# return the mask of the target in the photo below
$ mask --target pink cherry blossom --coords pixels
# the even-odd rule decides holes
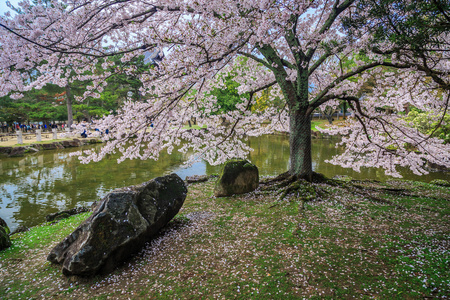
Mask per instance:
[[[373,51],[370,36],[364,27],[352,39],[342,31],[342,17],[350,16],[357,0],[297,0],[265,1],[235,0],[157,1],[65,0],[33,5],[28,1],[21,2],[22,14],[0,16],[0,43],[2,50],[0,61],[0,96],[10,95],[13,99],[21,92],[41,87],[50,82],[64,87],[69,81],[79,80],[91,82],[83,97],[99,97],[110,73],[95,72],[99,58],[105,58],[103,69],[112,64],[108,57],[122,53],[122,63],[160,48],[165,58],[147,72],[140,74],[142,101],[125,103],[120,112],[96,121],[94,126],[104,133],[108,129],[110,133],[101,137],[107,142],[100,152],[85,151],[80,157],[83,162],[96,161],[117,150],[123,154],[121,159],[158,159],[160,151],[171,151],[186,140],[180,150],[185,153],[190,149],[195,153],[191,160],[204,159],[214,165],[235,157],[245,157],[252,149],[245,144],[246,137],[284,131],[291,134],[291,173],[311,176],[312,168],[310,154],[309,120],[312,112],[320,107],[336,107],[340,101],[347,101],[353,116],[344,127],[331,127],[327,132],[341,135],[345,152],[329,162],[358,170],[362,167],[373,166],[384,168],[389,175],[400,176],[395,166],[407,166],[417,174],[427,173],[423,166],[428,162],[450,167],[450,146],[435,138],[425,136],[404,122],[401,114],[407,105],[433,112],[437,117],[447,113],[449,90],[441,87],[449,85],[449,51],[428,51],[421,61],[407,53],[389,54],[393,46],[388,43],[379,45],[377,51]],[[222,73],[234,73],[243,101],[236,110],[219,114],[217,100],[209,92],[212,88],[224,86]],[[269,106],[263,111],[251,111],[256,98],[270,86],[270,97],[281,97],[286,103],[281,107]],[[194,118],[208,130],[184,130],[185,123]],[[367,82],[375,83],[369,93],[360,93]],[[70,68],[77,76],[67,76]],[[441,39],[448,41],[449,35],[443,35]],[[134,71],[131,65],[125,72]],[[364,58],[358,55],[363,50]]]

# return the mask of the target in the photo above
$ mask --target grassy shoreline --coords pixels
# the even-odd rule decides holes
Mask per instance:
[[[12,236],[13,247],[0,253],[0,299],[39,299],[43,298],[68,299],[179,299],[233,299],[356,298],[371,299],[375,298],[394,299],[433,297],[444,298],[450,294],[450,243],[450,188],[409,181],[392,181],[388,182],[362,181],[343,182],[340,186],[315,184],[329,193],[329,197],[303,203],[296,198],[288,198],[280,202],[276,192],[259,190],[249,194],[223,198],[213,198],[214,178],[208,182],[190,185],[187,199],[179,214],[159,236],[146,246],[141,253],[110,275],[90,278],[64,277],[58,267],[46,261],[46,257],[51,248],[73,230],[89,213],[74,216],[56,223],[33,227],[30,231]]]

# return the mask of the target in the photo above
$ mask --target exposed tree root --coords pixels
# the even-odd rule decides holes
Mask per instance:
[[[331,179],[326,178],[324,175],[317,173],[313,173],[312,182],[306,181],[303,176],[291,175],[287,172],[277,176],[277,177],[260,182],[260,191],[278,191],[279,201],[287,199],[294,199],[302,203],[302,208],[306,202],[316,199],[331,199],[341,204],[345,207],[352,210],[356,210],[355,207],[336,198],[332,198],[331,193],[316,183],[322,183],[333,187],[337,187],[375,202],[390,205],[398,209],[404,210],[406,208],[389,200],[377,197],[366,191],[368,190],[374,192],[382,192],[399,195],[406,194],[407,189],[381,188],[362,187],[356,184],[349,182],[343,182],[339,180]]]
[[[397,204],[389,200],[376,197],[365,191],[368,190],[372,190],[372,188],[367,188],[352,184],[351,182],[345,183],[341,182],[338,186],[352,193],[359,195],[372,201],[376,202],[393,206],[398,209],[403,210],[407,209],[405,207]]]
[[[401,188],[376,187],[370,186],[362,186],[357,183],[380,183],[379,181],[373,180],[362,181],[358,180],[345,181],[327,178],[323,175],[318,173],[313,173],[311,182],[305,180],[304,176],[292,175],[287,172],[281,174],[276,177],[265,180],[260,183],[260,191],[265,192],[271,192],[275,191],[279,197],[280,202],[287,199],[300,202],[303,209],[305,203],[317,199],[323,200],[328,199],[339,203],[348,209],[357,210],[354,206],[348,204],[336,197],[332,197],[332,193],[327,190],[324,186],[336,187],[347,191],[352,194],[369,200],[375,202],[392,206],[396,209],[402,210],[406,210],[406,207],[389,200],[376,196],[379,194],[384,194],[408,197],[429,197],[431,196],[412,194],[409,189]],[[425,207],[418,207],[418,209],[435,212],[435,210]],[[434,198],[437,200],[441,198]],[[448,199],[442,198],[444,200]]]
[[[303,176],[291,175],[287,172],[275,177],[261,182],[261,191],[276,191],[280,202],[287,199],[291,199],[300,202],[300,208],[303,209],[305,203],[317,199],[324,199],[328,198],[331,199],[331,193],[316,183],[325,183],[332,186],[337,186],[337,182],[334,180],[330,180],[323,175],[318,173],[313,173],[312,182],[305,180]],[[355,211],[355,208],[337,199],[332,199],[351,209]],[[274,207],[278,204],[276,204],[271,207]]]
[[[392,188],[388,188],[382,187],[380,188],[376,187],[372,187],[360,186],[356,184],[351,184],[356,188],[362,190],[369,190],[376,193],[383,193],[393,195],[394,195],[417,198],[422,198],[424,197],[435,200],[443,200],[450,201],[450,199],[449,198],[441,197],[432,197],[432,196],[416,194],[410,193],[408,189]],[[351,181],[351,183],[356,182],[362,182],[360,181]]]

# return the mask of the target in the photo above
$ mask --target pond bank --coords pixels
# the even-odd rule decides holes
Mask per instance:
[[[177,217],[140,254],[110,275],[87,278],[62,276],[60,268],[45,261],[50,249],[88,217],[89,213],[74,216],[56,223],[33,227],[30,231],[12,236],[13,247],[0,253],[0,299],[50,298],[55,299],[128,299],[147,298],[170,299],[180,298],[243,299],[267,298],[274,299],[311,298],[396,298],[444,297],[449,294],[450,228],[450,188],[419,182],[399,180],[385,182],[353,180],[340,181],[337,185],[318,184],[314,186],[324,191],[323,195],[302,205],[295,197],[279,202],[277,191],[264,191],[260,189],[253,193],[217,199],[213,196],[214,178],[207,182],[190,185],[186,201]]]
[[[62,149],[76,147],[80,147],[85,145],[89,145],[93,144],[102,143],[102,141],[98,139],[93,138],[85,139],[81,139],[71,138],[73,139],[54,140],[50,140],[39,142],[31,143],[22,145],[6,146],[2,146],[0,143],[0,156],[7,156],[11,157],[24,156],[25,154],[34,153],[44,150],[49,150]]]
[[[88,206],[111,191],[124,186],[136,185],[155,177],[162,176],[175,172],[183,179],[187,176],[196,175],[209,175],[221,173],[221,166],[212,166],[203,161],[198,162],[188,167],[183,165],[192,153],[183,154],[176,149],[170,154],[163,151],[157,161],[126,160],[119,164],[117,163],[120,153],[109,155],[99,162],[92,162],[88,164],[83,164],[71,153],[81,150],[88,150],[98,151],[104,144],[96,144],[74,148],[58,149],[38,152],[33,154],[20,157],[0,156],[0,213],[0,217],[4,219],[12,230],[21,225],[29,227],[42,223],[46,215],[80,206]],[[260,176],[278,175],[289,169],[289,136],[275,135],[248,138],[248,145],[255,150],[247,158],[258,167]],[[385,181],[393,178],[384,175],[384,170],[374,169],[362,169],[360,173],[324,162],[339,153],[340,149],[335,148],[335,141],[323,139],[317,139],[312,142],[313,170],[330,178],[336,175],[346,175],[356,179],[375,179]],[[405,179],[428,182],[438,178],[450,181],[450,173],[431,173],[427,175],[417,176],[406,170],[401,172]]]

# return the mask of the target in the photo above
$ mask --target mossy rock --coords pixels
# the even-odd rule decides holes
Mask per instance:
[[[43,150],[43,148],[42,144],[32,144],[29,146],[39,150]]]
[[[45,143],[47,144],[42,144],[43,151],[44,150],[50,150],[57,149],[57,145],[54,143]]]
[[[448,187],[450,187],[450,182],[446,180],[440,179],[435,179],[430,182],[430,184],[441,186]]]
[[[25,152],[25,147],[18,146],[20,147],[13,147],[9,155],[11,157],[17,157],[24,156]]]
[[[6,156],[9,155],[12,150],[12,147],[0,147],[0,155]]]
[[[8,234],[5,228],[5,227],[0,226],[0,251],[4,249],[8,248],[11,246],[11,242]],[[8,230],[9,232],[9,229]]]
[[[216,197],[223,197],[230,196],[234,194],[240,194],[250,192],[254,190],[258,187],[259,183],[259,173],[257,167],[246,160],[229,160],[225,165],[222,171],[221,175],[216,184],[214,193]]]
[[[29,228],[21,224],[22,225],[19,225],[13,232],[12,231],[10,235],[14,235],[15,234],[25,232],[30,230]]]
[[[4,221],[1,217],[0,220],[0,227],[3,227],[6,233],[7,234],[9,235],[10,234],[10,230],[8,226],[7,225],[6,221]]]

